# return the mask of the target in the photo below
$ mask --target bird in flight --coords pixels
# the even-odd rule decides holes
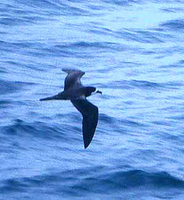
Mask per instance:
[[[97,126],[98,120],[98,107],[89,102],[86,98],[87,97],[91,95],[93,93],[101,93],[102,95],[102,91],[97,90],[97,92],[95,87],[87,87],[83,86],[80,79],[86,73],[80,70],[70,69],[62,69],[63,71],[67,73],[67,75],[65,79],[64,87],[64,91],[61,92],[56,95],[49,97],[40,99],[40,101],[55,100],[70,100],[77,110],[81,113],[83,118],[82,127],[84,146],[85,150],[87,148],[92,140],[93,137]]]

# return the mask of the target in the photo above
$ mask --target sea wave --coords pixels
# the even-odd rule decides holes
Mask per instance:
[[[184,181],[183,176],[183,84],[183,34],[183,2],[171,0],[143,0],[139,1],[131,0],[100,0],[96,1],[56,0],[2,0],[0,4],[0,23],[1,27],[0,36],[1,65],[0,70],[0,89],[1,93],[0,106],[1,115],[0,122],[0,155],[1,159],[0,172],[0,199],[16,200],[21,199],[40,200],[44,199],[53,200],[67,199],[78,200],[84,199],[93,200],[106,199],[110,200],[135,199],[147,200],[178,199],[183,200]],[[87,72],[82,79],[82,84],[96,87],[103,93],[90,96],[88,100],[99,108],[99,119],[95,134],[91,144],[87,149],[83,149],[82,124],[82,115],[67,101],[51,101],[43,103],[39,99],[62,91],[66,74],[62,72],[62,68],[74,68]]]
[[[55,173],[45,174],[37,176],[32,177],[12,178],[5,180],[0,182],[0,191],[4,193],[13,192],[26,192],[31,186],[35,191],[44,189],[49,188],[49,192],[52,192],[58,195],[64,194],[69,196],[69,191],[66,189],[65,191],[66,186],[69,187],[71,192],[75,192],[77,195],[81,195],[85,190],[88,195],[91,193],[100,194],[105,193],[107,194],[114,193],[117,191],[121,191],[122,193],[127,190],[131,191],[133,189],[139,190],[149,189],[147,190],[157,189],[161,190],[178,189],[184,189],[184,181],[178,178],[173,176],[166,172],[147,172],[142,170],[114,171],[108,173],[103,171],[103,168],[98,167],[95,169],[91,168],[71,170]]]

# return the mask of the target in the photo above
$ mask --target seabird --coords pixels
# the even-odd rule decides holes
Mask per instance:
[[[82,126],[83,136],[84,146],[85,150],[89,145],[92,140],[93,137],[97,126],[98,120],[98,107],[89,102],[86,98],[87,97],[91,95],[93,93],[101,93],[102,95],[102,91],[97,90],[97,92],[95,87],[87,87],[83,86],[80,79],[86,73],[80,70],[70,69],[63,69],[61,70],[67,73],[67,74],[64,85],[64,91],[61,92],[56,95],[49,97],[41,99],[39,100],[41,101],[54,100],[70,100],[72,103],[76,108],[82,115],[83,119]]]

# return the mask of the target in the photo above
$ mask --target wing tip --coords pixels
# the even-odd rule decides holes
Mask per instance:
[[[87,147],[88,147],[90,143],[87,143],[87,145],[84,141],[84,148],[87,149]]]
[[[66,74],[70,74],[72,72],[79,72],[84,75],[86,73],[80,70],[76,69],[72,68],[74,69],[70,68],[63,68],[62,71],[68,73]]]
[[[88,146],[91,144],[95,131],[94,129],[94,133],[90,136],[92,137],[88,138],[83,137],[84,147],[85,149],[89,147]]]
[[[62,71],[68,73],[69,73],[69,71],[73,70],[71,69],[63,68]]]

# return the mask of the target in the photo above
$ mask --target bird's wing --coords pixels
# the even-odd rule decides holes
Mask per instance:
[[[88,101],[89,100],[83,99],[74,99],[76,100],[71,100],[72,103],[82,115],[83,116],[83,120],[82,127],[83,135],[84,147],[87,148],[92,140],[93,137],[95,132],[98,121],[98,107],[97,107]]]
[[[80,70],[70,69],[62,69],[63,71],[67,73],[67,75],[65,79],[64,91],[65,90],[66,90],[70,88],[71,87],[77,87],[82,85],[80,80],[81,78],[81,77],[86,73]]]

